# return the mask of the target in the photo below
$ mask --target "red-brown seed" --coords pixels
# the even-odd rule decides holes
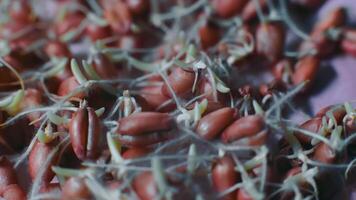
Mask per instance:
[[[295,68],[294,72],[292,76],[292,81],[294,85],[297,85],[303,82],[308,81],[314,81],[315,78],[318,70],[319,69],[320,59],[316,57],[312,56],[306,56],[299,60],[296,65]]]
[[[208,22],[207,22],[199,28],[199,31],[200,43],[203,49],[206,49],[214,45],[218,42],[220,38],[220,34],[218,28],[214,26]]]
[[[194,72],[184,70],[179,67],[175,67],[168,77],[168,83],[172,88],[176,95],[181,96],[187,93],[192,90],[192,87],[194,83],[195,77],[195,76]],[[168,87],[166,83],[162,86],[162,94],[168,97],[172,97],[172,94]]]
[[[62,194],[61,198],[62,200],[75,199],[91,199],[91,195],[92,196],[87,186],[86,187],[85,179],[77,177],[72,177],[67,180],[62,188]]]
[[[125,0],[126,4],[127,5],[129,9],[133,16],[134,15],[139,16],[144,14],[148,11],[150,6],[149,1],[145,0]]]
[[[291,169],[286,173],[285,178],[289,178],[297,175],[301,173],[302,171],[301,167],[297,166]],[[288,200],[293,199],[294,195],[294,193],[289,191],[286,191],[282,193],[280,197],[281,200]],[[302,181],[298,183],[298,187],[300,188],[302,193],[304,194],[306,190],[310,189],[309,186],[308,182],[307,182],[303,180]]]
[[[237,191],[236,200],[255,200],[245,191],[246,190],[242,188]]]
[[[258,27],[256,31],[256,49],[258,54],[266,58],[271,62],[275,62],[283,56],[285,40],[285,32],[284,28],[280,23],[276,22],[267,22],[265,23],[261,23]]]
[[[130,148],[123,153],[122,156],[125,159],[134,159],[145,156],[146,155],[149,153],[150,153],[151,149],[149,148],[133,147],[134,148]]]
[[[115,67],[115,66],[106,54],[98,53],[94,55],[93,56],[89,61],[90,64],[92,64],[95,70],[101,78],[106,79],[113,79],[118,77],[118,71]]]
[[[77,89],[80,85],[77,81],[75,77],[73,75],[62,82],[59,87],[57,94],[62,97],[67,95]],[[72,96],[73,99],[73,97],[77,98],[82,99],[87,95],[83,92],[80,92]]]
[[[222,192],[226,190],[231,187],[239,181],[239,175],[237,171],[235,171],[235,164],[233,160],[230,156],[225,156],[221,158],[220,157],[218,161],[217,162],[213,164],[212,171],[212,180],[214,187],[214,189],[218,192]],[[226,195],[223,199],[226,200],[233,200],[236,196],[236,191],[235,191]]]
[[[30,153],[29,158],[29,173],[33,181],[37,176],[39,172],[39,171],[47,160],[49,156],[55,148],[58,142],[55,140],[47,144],[41,142],[37,140],[33,148]],[[55,175],[51,168],[52,166],[56,165],[57,161],[58,161],[59,155],[57,152],[52,158],[49,165],[48,166],[45,170],[41,178],[42,179],[44,184],[48,184],[52,180]]]
[[[142,97],[146,100],[147,104],[154,109],[156,109],[162,106],[163,104],[164,103],[169,101],[169,97],[166,96],[162,94],[162,89],[163,82],[162,85],[154,86],[147,86],[141,89],[141,93]],[[176,107],[174,103],[172,102],[168,104],[160,109],[159,110],[159,111],[166,112],[172,111]]]
[[[151,112],[141,112],[139,113],[134,113],[130,115],[119,120],[119,127],[117,131],[118,134],[127,135],[139,135],[147,133],[162,131],[169,130],[171,129],[173,125],[173,121],[172,117],[168,114],[167,113]]]
[[[29,23],[34,21],[35,17],[32,12],[32,10],[28,2],[29,1],[23,0],[13,0],[15,1],[11,1],[11,3],[8,9],[9,15],[12,20],[28,23]]]
[[[226,143],[241,140],[247,139],[247,141],[242,143],[247,143],[247,145],[260,145],[264,143],[266,138],[267,132],[266,126],[263,117],[262,117],[258,115],[249,115],[251,116],[246,116],[241,118],[237,120],[229,126],[224,130],[221,137],[222,141]]]
[[[320,110],[318,112],[315,116],[316,117],[321,117],[321,118],[325,116],[328,121],[329,119],[328,115],[327,117],[327,112],[332,111],[331,113],[334,117],[338,125],[342,125],[344,117],[345,117],[346,113],[346,111],[344,107],[342,106],[343,107],[337,106],[339,107],[332,106],[328,106],[324,108],[323,108]]]
[[[310,119],[305,122],[304,123],[300,125],[300,128],[310,132],[317,133],[318,133],[321,127],[322,123],[322,118],[318,117],[316,117],[311,119]],[[312,138],[304,134],[299,132],[295,132],[295,135],[299,141],[300,142],[304,145],[309,145],[311,141]]]
[[[58,36],[61,36],[69,32],[69,31],[73,31],[77,29],[80,25],[85,17],[85,15],[82,15],[84,14],[78,11],[74,12],[67,12],[64,17],[61,21],[57,21],[55,25],[55,30]],[[79,35],[74,39],[77,39],[81,36]]]
[[[44,48],[44,50],[47,56],[52,57],[65,57],[70,58],[72,55],[67,45],[64,43],[58,40],[50,40],[52,41],[48,41]]]
[[[112,35],[111,30],[112,29],[108,26],[104,26],[98,25],[94,23],[87,25],[86,29],[86,33],[89,38],[90,38],[92,42],[110,37]]]
[[[352,134],[356,132],[356,121],[355,121],[356,119],[352,117],[347,117],[345,123],[346,135],[349,136]],[[353,140],[356,141],[356,139]]]
[[[341,43],[341,47],[344,53],[345,52],[347,54],[352,55],[350,56],[356,57],[356,40],[354,41],[344,39]]]
[[[213,0],[212,5],[213,8],[219,17],[228,18],[238,14],[241,12],[245,5],[248,1],[246,0]]]
[[[149,200],[156,199],[159,194],[158,189],[156,184],[152,173],[150,172],[144,172],[135,177],[135,178],[133,182],[133,187],[137,195],[140,199],[141,200]]]
[[[336,153],[331,147],[324,143],[319,143],[314,150],[313,159],[320,162],[327,164],[331,164],[335,163],[335,162],[337,158],[337,154]]]
[[[23,101],[21,103],[21,109],[24,110],[28,110],[40,107],[42,106],[42,95],[40,91],[36,89],[30,88],[31,89],[26,89],[25,93],[25,97]],[[29,121],[33,121],[38,119],[41,115],[41,113],[37,112],[33,112],[27,115]]]
[[[244,21],[249,21],[254,19],[257,18],[257,14],[256,3],[255,1],[249,1],[243,9],[242,12],[241,16]],[[260,6],[263,12],[264,11],[267,9],[267,0],[258,0]]]
[[[169,139],[173,137],[173,135],[169,133],[159,132],[153,132],[155,133],[151,133],[143,135],[120,135],[118,136],[121,144],[126,146],[133,147],[144,147],[156,144],[160,142],[162,142]]]
[[[292,62],[288,59],[282,59],[273,67],[272,72],[275,78],[275,79],[284,81],[283,80],[283,79],[286,73],[293,73],[287,71],[288,69],[292,70]],[[286,74],[290,76],[292,74]]]
[[[85,107],[83,108],[79,108],[71,120],[69,128],[70,137],[72,146],[75,153],[78,158],[82,160],[91,159],[96,159],[100,154],[100,149],[99,149],[101,137],[101,126],[100,121],[93,108],[89,107]]]
[[[223,108],[218,110],[217,110],[206,115],[201,119],[200,120],[197,126],[196,130],[197,134],[204,138],[204,139],[211,140],[217,137],[229,124],[233,122],[234,118],[235,110],[232,108]]]
[[[59,183],[51,183],[43,185],[42,186],[40,189],[40,193],[45,193],[60,194],[61,192],[61,187]],[[43,199],[46,200],[54,200],[56,199],[51,199],[47,198],[49,199]]]
[[[15,171],[13,168],[13,167],[9,160],[4,156],[0,156],[0,193],[2,189],[3,188],[8,185],[15,184],[17,184],[16,172]]]
[[[313,29],[312,36],[315,35],[322,33],[324,33],[326,30],[344,25],[344,24],[346,20],[346,16],[345,9],[341,7],[336,7],[328,13],[327,14],[322,20],[315,25]]]
[[[6,200],[26,200],[26,195],[22,188],[17,184],[12,184],[7,186],[1,191],[0,192],[0,197],[1,197]]]
[[[345,23],[345,18],[346,18],[344,9],[340,7],[336,7],[336,8],[330,11],[327,16],[324,17],[324,19],[317,23],[314,27],[310,35],[311,39],[310,41],[304,41],[301,46],[300,51],[302,52],[306,52],[315,49],[317,52],[317,56],[324,57],[325,57],[333,53],[335,49],[336,45],[335,41],[327,37],[326,32],[328,30],[332,28],[337,28],[341,26]]]
[[[107,1],[104,1],[104,16],[108,22],[112,29],[114,31],[120,34],[125,34],[129,33],[131,28],[132,22],[132,18],[128,5],[121,1],[105,0]]]
[[[219,101],[220,103],[225,104],[225,102],[228,102],[229,98],[228,94],[224,93],[220,93],[219,91],[213,89],[211,82],[209,80],[205,78],[203,78],[203,79],[199,81],[197,91],[198,94],[196,95],[203,95],[204,93],[204,98],[205,98],[209,101]],[[216,92],[216,96],[215,97],[214,92]]]
[[[261,84],[259,88],[259,91],[262,96],[270,95],[275,91],[285,91],[286,89],[286,84],[281,80],[276,79],[278,80],[273,80],[272,82],[264,84]]]

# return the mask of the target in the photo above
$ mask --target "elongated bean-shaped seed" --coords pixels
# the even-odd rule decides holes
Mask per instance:
[[[88,188],[85,183],[85,179],[83,178],[76,177],[72,177],[67,180],[62,188],[62,194],[61,198],[62,200],[73,199],[89,199],[91,198],[91,194]]]
[[[119,135],[119,139],[121,143],[122,144],[127,146],[138,147],[144,147],[162,142],[169,139],[173,137],[173,135],[169,133],[159,132],[153,132],[155,133],[151,133],[143,135],[134,135],[136,136],[128,135]]]
[[[228,108],[222,108],[213,112],[210,113],[203,117],[199,122],[196,129],[197,134],[206,139],[210,140],[215,138],[232,122],[234,118],[235,110],[227,107]]]
[[[99,119],[96,114],[94,109],[90,107],[86,107],[84,108],[79,108],[71,120],[69,128],[70,137],[72,146],[75,153],[78,158],[82,160],[89,159],[95,159],[99,156],[100,152],[99,145],[100,147],[101,133],[101,123]]]
[[[297,85],[303,83],[301,82],[310,81],[314,81],[315,78],[317,74],[318,68],[319,70],[320,59],[314,56],[307,56],[302,58],[296,63],[295,70],[292,76],[292,81],[294,85]]]
[[[301,127],[300,128],[314,133],[318,133],[321,127],[322,123],[322,118],[318,117],[317,117],[310,119],[305,122],[299,126]],[[309,145],[312,139],[311,137],[307,136],[304,134],[299,132],[295,132],[295,135],[299,141],[300,142],[304,145]]]
[[[132,147],[134,148],[130,148],[123,153],[122,156],[125,159],[133,159],[137,158],[142,157],[150,153],[151,151],[151,149],[150,148]]]
[[[212,2],[212,6],[217,15],[224,18],[229,18],[235,15],[237,15],[241,12],[245,5],[248,1],[246,0],[237,0],[239,1],[233,0],[213,0]]]
[[[326,164],[332,164],[336,162],[337,156],[337,152],[336,152],[329,146],[324,143],[319,143],[314,150],[313,159]]]
[[[16,172],[15,171],[13,168],[13,167],[9,160],[4,156],[0,156],[0,190],[1,192],[1,188],[5,187],[5,186],[13,184],[17,184]]]
[[[133,182],[133,187],[137,195],[140,199],[141,200],[150,200],[155,199],[157,198],[159,194],[158,189],[156,184],[152,173],[150,172],[144,172],[135,177],[135,178]]]
[[[255,143],[260,139],[264,139],[263,137],[259,137],[260,135],[264,135],[265,134],[266,126],[263,117],[262,117],[258,115],[249,115],[251,116],[246,116],[241,118],[237,120],[225,129],[222,134],[222,141],[226,143],[244,139],[258,139],[252,141],[253,144],[257,144]],[[256,138],[253,137],[258,137]]]
[[[181,96],[187,93],[192,90],[193,84],[194,84],[195,76],[194,72],[188,71],[183,69],[179,67],[175,67],[168,77],[168,83],[172,88],[176,95]],[[173,96],[167,85],[167,83],[165,83],[162,87],[162,94],[168,97],[172,97]]]
[[[223,192],[228,189],[239,181],[239,175],[237,171],[235,171],[235,164],[233,160],[230,156],[225,155],[224,157],[218,159],[216,163],[213,164],[212,171],[212,180],[215,190],[219,192]],[[236,191],[235,191],[226,195],[223,199],[226,200],[233,200],[236,196]]]
[[[172,117],[168,114],[167,113],[151,112],[142,112],[138,113],[135,113],[123,118],[118,121],[119,123],[119,127],[117,131],[118,134],[127,135],[139,135],[152,132],[162,131],[169,130],[171,129],[173,125],[173,121]]]
[[[278,60],[278,59],[282,57],[284,51],[285,37],[285,33],[284,29],[282,25],[276,22],[272,23],[273,22],[268,22],[264,23],[261,23],[258,27],[256,33],[256,43],[257,53],[262,56],[263,56],[269,60],[270,62],[274,62]]]
[[[2,190],[0,190],[0,197],[7,200],[26,200],[26,194],[21,187],[17,184],[12,184],[7,186]]]
[[[39,170],[43,167],[43,163],[45,163],[48,157],[55,148],[58,142],[55,140],[47,144],[41,142],[37,140],[29,156],[29,173],[33,181],[37,177]],[[45,170],[44,174],[42,175],[42,179],[46,184],[50,182],[53,178],[55,174],[54,173],[51,169],[51,167],[57,163],[58,158],[59,154],[57,153],[52,159],[50,163],[46,169]]]

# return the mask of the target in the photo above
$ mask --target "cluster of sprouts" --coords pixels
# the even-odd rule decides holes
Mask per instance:
[[[86,38],[78,40],[84,34],[86,25],[93,23],[102,27],[111,24],[105,17],[105,10],[98,0],[87,0],[85,6],[77,1],[70,1],[59,13],[56,20],[63,20],[68,10],[76,10],[86,15],[77,27],[59,37],[60,41],[71,46],[84,45],[80,51],[72,50],[73,57],[52,57],[33,69],[19,71],[4,59],[11,53],[9,42],[15,38],[1,38],[1,68],[7,68],[17,80],[3,84],[16,90],[0,91],[0,110],[9,116],[0,125],[3,130],[32,114],[39,113],[39,117],[28,123],[28,127],[35,127],[32,139],[21,152],[9,156],[16,170],[20,171],[22,165],[30,165],[28,157],[38,141],[44,144],[49,144],[59,140],[41,165],[33,182],[25,186],[28,199],[61,199],[61,192],[55,191],[43,192],[43,178],[48,168],[56,174],[51,183],[58,183],[62,189],[70,177],[80,177],[94,199],[141,199],[142,195],[135,184],[137,177],[148,172],[153,176],[152,183],[146,180],[149,188],[153,183],[158,199],[180,199],[179,193],[187,194],[186,199],[227,199],[230,194],[244,191],[250,199],[280,199],[289,195],[291,199],[318,199],[321,193],[318,180],[324,172],[341,173],[345,182],[353,171],[356,160],[355,153],[350,153],[349,147],[355,144],[356,134],[347,130],[356,123],[356,112],[351,103],[342,103],[333,106],[320,116],[321,122],[316,132],[293,121],[288,117],[298,109],[293,103],[293,97],[305,93],[309,80],[293,85],[290,77],[294,69],[286,68],[282,78],[288,85],[282,90],[272,89],[263,95],[256,95],[249,88],[243,89],[246,79],[240,66],[253,61],[257,41],[253,33],[244,27],[247,23],[238,15],[227,19],[216,17],[211,1],[206,0],[190,1],[150,1],[150,12],[146,17],[150,27],[140,21],[131,24],[130,34],[147,29],[154,35],[143,39],[150,40],[158,36],[159,40],[155,46],[124,49],[112,45],[120,36],[113,36],[93,42]],[[145,88],[166,87],[169,98],[150,111],[157,112],[173,107],[167,112],[176,125],[170,130],[148,134],[147,140],[158,140],[159,142],[141,148],[147,150],[144,156],[126,159],[123,155],[131,146],[123,144],[122,140],[140,140],[135,137],[120,135],[121,120],[146,111],[142,98],[155,98],[156,93]],[[99,159],[80,161],[79,167],[67,167],[59,161],[54,165],[52,161],[59,155],[60,160],[66,156],[72,140],[68,128],[75,112],[92,105],[103,127]],[[196,133],[196,128],[204,117],[211,113],[214,105],[212,101],[235,110],[234,119],[256,116],[263,121],[262,129],[249,138],[245,136],[238,142],[222,142],[218,136],[213,140],[206,140]],[[265,8],[259,0],[254,0],[258,23],[278,21],[303,40],[310,41],[310,36],[298,28],[289,15],[286,0],[274,1],[268,0]],[[239,174],[239,180],[222,191],[217,190],[218,181],[212,180],[215,165],[226,156],[232,157],[234,173]],[[68,89],[64,96],[56,93],[48,86],[55,77],[67,68],[74,77],[76,86]],[[217,43],[207,48],[203,48],[199,30],[208,21],[224,29]],[[94,59],[99,54],[107,56],[119,71],[119,75],[112,74],[114,78],[103,77]],[[186,96],[178,93],[174,73],[177,69],[194,77]],[[46,100],[33,107],[22,107],[27,100],[26,91],[35,86]],[[288,176],[284,174],[276,181],[276,163],[281,157],[288,160],[291,169],[298,168],[297,172]],[[43,38],[35,41],[24,51],[38,54],[48,40]],[[323,144],[337,160],[326,162],[315,151]],[[311,52],[283,52],[283,56],[297,59],[316,54],[315,49]],[[250,145],[250,140],[264,137],[268,138],[260,145]],[[210,90],[201,92],[200,85],[203,79],[209,82]],[[299,139],[300,135],[311,138],[310,146],[306,147]],[[345,112],[340,123],[334,113],[342,108]],[[261,78],[256,75],[255,80],[247,83],[251,87],[258,86]],[[1,10],[9,5],[11,1],[1,1]],[[105,102],[96,107],[96,103],[109,97],[110,103]],[[246,122],[246,126],[256,127],[260,125]],[[28,29],[17,32],[20,36],[27,33]],[[1,16],[0,20],[5,21],[8,16]],[[268,70],[260,69],[268,76]],[[3,142],[0,131],[0,147]],[[37,1],[31,1],[34,8]],[[165,133],[167,138],[160,140]],[[56,37],[49,33],[49,38]],[[108,70],[108,65],[101,70]]]

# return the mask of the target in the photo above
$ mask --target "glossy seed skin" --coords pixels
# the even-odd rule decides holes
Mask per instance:
[[[210,24],[208,23],[210,22],[206,22],[204,25],[199,28],[199,34],[201,45],[203,49],[206,49],[214,45],[218,42],[220,38],[220,34],[218,28]]]
[[[213,8],[219,17],[225,18],[229,18],[235,15],[240,14],[244,6],[248,1],[246,0],[213,0],[212,3]]]
[[[240,140],[245,138],[247,139],[251,137],[252,141],[248,141],[249,144],[257,144],[260,139],[264,139],[259,137],[255,138],[255,136],[258,136],[264,131],[265,127],[266,129],[264,120],[261,116],[257,115],[249,115],[251,116],[246,116],[241,118],[237,120],[229,126],[223,131],[222,136],[221,138],[223,142],[227,143]]]
[[[133,182],[133,187],[137,195],[140,199],[141,200],[149,200],[156,199],[159,194],[158,189],[154,180],[153,174],[150,172],[144,172],[135,177],[135,178]]]
[[[256,3],[253,1],[248,1],[248,2],[244,8],[243,8],[241,16],[244,21],[249,21],[257,18],[257,14]],[[262,10],[265,11],[267,7],[267,0],[258,0],[259,3]]]
[[[311,41],[304,41],[301,46],[301,51],[304,52],[316,50],[316,56],[324,58],[331,55],[335,52],[337,46],[337,42],[338,38],[332,39],[326,36],[327,31],[331,29],[336,29],[344,25],[346,17],[344,9],[340,7],[337,7],[332,10],[325,16],[314,26],[312,31],[310,35]]]
[[[92,42],[110,37],[112,33],[111,28],[108,26],[101,26],[93,23],[88,25],[85,30],[86,35],[89,37]]]
[[[261,23],[258,27],[256,31],[256,50],[258,54],[266,58],[267,58],[267,60],[271,62],[275,62],[282,57],[284,49],[285,39],[285,32],[283,26],[277,22],[267,22],[265,23]]]
[[[345,22],[346,18],[345,9],[341,7],[335,7],[334,9],[327,13],[327,15],[321,20],[316,24],[313,30],[312,36],[313,38],[313,34],[318,34],[322,32],[324,32],[328,29],[333,27],[337,27],[342,26]]]
[[[73,76],[72,76],[61,82],[61,83],[58,90],[57,94],[60,96],[65,96],[69,94],[78,88],[80,85],[77,81],[75,77]],[[84,98],[87,95],[83,92],[78,92],[77,94],[72,97],[76,97],[80,99]]]
[[[64,43],[58,40],[50,40],[52,41],[48,41],[44,48],[44,52],[45,52],[47,56],[52,57],[71,57],[72,55],[67,45]]]
[[[88,107],[86,108],[79,108],[77,112],[76,112],[71,120],[69,128],[70,137],[73,149],[77,157],[82,160],[91,159],[96,159],[100,153],[98,148],[100,144],[101,134],[101,128],[100,121],[95,112],[93,108]]]
[[[41,142],[37,140],[29,156],[29,173],[33,181],[37,176],[39,172],[39,171],[45,162],[47,161],[48,157],[55,148],[57,144],[57,140],[51,142],[47,144]],[[59,157],[60,156],[57,152],[51,160],[50,163],[42,176],[42,178],[43,182],[47,184],[48,183],[52,180],[55,175],[51,168],[53,166],[56,164]]]
[[[10,5],[8,9],[9,11],[9,16],[10,16],[12,20],[20,22],[29,23],[33,22],[35,18],[35,17],[32,12],[32,10],[29,4],[26,0],[13,0]]]
[[[326,117],[327,120],[329,120],[329,116],[328,118],[327,114],[330,111],[334,117],[338,125],[342,125],[343,119],[345,117],[346,113],[346,111],[344,107],[339,107],[335,108],[334,106],[328,106],[324,108],[323,108],[319,111],[318,112],[315,116],[316,117]]]
[[[121,143],[122,144],[126,146],[133,147],[145,147],[159,143],[169,139],[173,137],[174,136],[169,133],[167,133],[161,132],[163,133],[155,132],[151,133],[142,135],[119,135],[119,139]]]
[[[319,69],[320,59],[314,56],[306,56],[298,61],[295,67],[294,73],[293,73],[292,77],[292,81],[294,85],[297,85],[303,82],[308,81],[314,81],[318,70]]]
[[[5,186],[13,184],[17,184],[16,172],[15,171],[13,168],[13,167],[9,160],[4,156],[0,156],[0,192]]]
[[[300,125],[300,128],[314,133],[318,133],[321,127],[322,123],[322,118],[318,117],[317,117],[307,120],[307,121]],[[310,145],[311,140],[312,138],[302,133],[296,132],[295,135],[301,144],[306,145]]]
[[[317,145],[314,151],[313,158],[314,160],[327,164],[332,164],[336,162],[337,157],[336,153],[331,147],[324,143],[321,143]]]
[[[225,156],[223,157],[218,159],[218,161],[213,165],[212,170],[212,180],[214,187],[214,189],[218,192],[222,192],[229,188],[238,182],[239,178],[238,174],[235,170],[235,164],[233,160],[230,156]],[[226,200],[233,200],[236,196],[236,191],[228,194],[222,199]]]
[[[131,14],[135,16],[141,16],[145,14],[146,14],[150,7],[150,2],[146,0],[125,0],[126,4],[127,5],[129,9]]]
[[[121,34],[126,34],[130,32],[130,30],[132,23],[132,16],[128,7],[124,2],[119,1],[105,0],[103,4],[104,4],[104,16],[114,32]]]
[[[195,77],[195,73],[190,71],[183,70],[183,69],[179,67],[175,67],[168,77],[168,82],[177,96],[181,96],[191,91],[193,86]],[[172,97],[173,96],[166,83],[162,86],[162,94],[168,97]]]
[[[142,112],[138,113],[134,113],[130,115],[119,120],[119,127],[117,131],[118,134],[127,135],[141,135],[147,133],[161,131],[163,131],[171,129],[173,125],[173,120],[171,116],[170,118],[170,115],[166,113],[150,112]]]
[[[274,75],[275,79],[283,81],[285,75],[289,75],[287,76],[291,75],[286,73],[288,73],[288,69],[292,69],[292,65],[293,67],[291,60],[287,59],[283,59],[279,61],[274,66],[272,70],[272,74]]]
[[[198,124],[195,132],[203,138],[209,140],[211,140],[217,137],[229,124],[233,122],[234,118],[235,110],[231,108],[222,108],[220,109],[215,111],[208,114],[201,119]]]
[[[76,177],[72,177],[67,180],[62,188],[62,194],[61,198],[62,200],[73,199],[80,199],[84,200],[91,199],[91,194],[88,188],[85,183],[85,180],[82,178]]]
[[[166,104],[165,103],[169,101],[171,99],[170,98],[162,94],[162,89],[163,82],[161,85],[155,86],[147,86],[141,89],[141,94],[143,98],[144,98],[148,105],[148,106],[152,108],[152,110],[156,110],[162,112],[168,112],[173,110],[176,106],[173,102]],[[164,107],[163,104],[165,104]]]
[[[0,197],[4,198],[6,200],[26,200],[26,194],[21,187],[17,184],[12,184],[7,186],[1,191],[0,192]]]
[[[134,147],[135,148],[130,148],[123,153],[122,156],[125,159],[133,159],[142,157],[150,153],[151,151],[151,149],[150,148]]]

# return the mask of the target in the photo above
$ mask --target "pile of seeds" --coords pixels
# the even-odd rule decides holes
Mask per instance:
[[[324,1],[319,0],[86,0],[1,0],[0,5],[0,99],[0,197],[7,200],[38,199],[138,199],[142,200],[163,199],[224,199],[228,200],[297,199],[351,199],[356,190],[356,111],[350,102],[341,102],[337,105],[328,105],[313,116],[306,116],[303,124],[292,120],[293,113],[300,113],[293,97],[307,98],[317,75],[325,60],[338,54],[356,55],[356,30],[347,25],[347,11],[340,7],[333,8],[323,17],[314,21],[309,29],[301,29],[292,17],[290,10],[307,13],[315,12]],[[40,12],[50,9],[46,15]]]

